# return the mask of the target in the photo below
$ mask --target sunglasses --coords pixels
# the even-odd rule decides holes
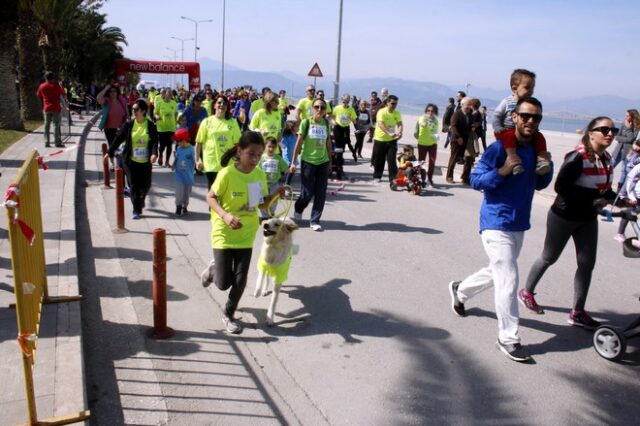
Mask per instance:
[[[311,93],[315,93],[315,90],[311,89],[308,89],[307,92]]]
[[[602,126],[591,129],[591,131],[597,131],[601,133],[605,136],[611,133],[614,137],[615,136],[619,133],[619,129],[614,127]]]
[[[397,106],[399,104],[396,102],[390,102],[389,105],[393,106]]]
[[[321,110],[326,110],[326,106],[324,105],[314,105],[313,108]]]
[[[528,122],[531,120],[535,123],[539,123],[542,119],[542,115],[540,114],[520,113],[516,113],[524,122]]]

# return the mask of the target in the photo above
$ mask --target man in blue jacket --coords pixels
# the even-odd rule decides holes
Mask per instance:
[[[542,105],[535,97],[520,98],[512,115],[517,143],[517,153],[520,159],[507,160],[502,141],[498,140],[489,146],[472,172],[470,178],[473,189],[483,191],[484,197],[480,212],[480,232],[484,248],[489,260],[489,265],[461,281],[452,281],[449,286],[454,314],[465,317],[465,304],[470,298],[492,286],[495,288],[495,306],[499,331],[497,346],[506,356],[515,361],[524,362],[531,360],[530,356],[520,343],[518,332],[519,311],[516,295],[518,288],[518,271],[517,260],[524,240],[524,232],[530,228],[530,216],[534,191],[543,189],[549,185],[554,171],[543,175],[536,175],[536,155],[533,144],[542,116]],[[513,167],[519,163],[523,165],[525,172],[516,175],[512,174]]]

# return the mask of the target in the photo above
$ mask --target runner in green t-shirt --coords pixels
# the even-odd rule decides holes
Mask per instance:
[[[306,97],[299,100],[299,101],[296,107],[296,121],[301,123],[301,120],[309,118],[313,115],[313,104],[315,97],[315,88],[312,84],[306,87]]]
[[[177,107],[177,102],[172,99],[172,92],[168,87],[161,92],[161,96],[157,96],[154,102],[155,107],[154,112],[159,139],[159,150],[158,165],[163,166],[163,152],[166,150],[164,165],[170,168],[170,158],[172,150],[172,137],[176,129]]]
[[[351,98],[349,94],[344,94],[341,99],[341,104],[336,106],[332,113],[332,118],[334,123],[333,130],[335,145],[335,153],[334,166],[336,169],[336,175],[338,180],[344,179],[343,165],[344,161],[343,154],[345,146],[348,146],[355,163],[357,160],[357,156],[350,140],[350,124],[353,123],[355,127],[357,116],[355,110],[350,105]]]
[[[402,120],[400,112],[396,110],[398,103],[398,97],[394,95],[389,95],[385,102],[385,107],[378,110],[376,117],[376,127],[374,133],[374,145],[373,149],[372,160],[374,167],[373,179],[380,182],[384,171],[385,159],[388,165],[388,177],[392,191],[394,188],[393,184],[397,174],[397,165],[396,161],[397,147],[398,140],[402,138],[403,126]]]
[[[278,108],[278,98],[276,94],[272,92],[268,92],[264,97],[264,108],[257,111],[251,120],[249,127],[250,130],[259,132],[264,137],[270,136],[279,140],[281,136],[282,125],[281,122],[281,114]]]
[[[224,154],[221,160],[223,168],[207,195],[207,201],[211,210],[211,240],[213,251],[213,260],[201,275],[202,286],[208,287],[213,281],[220,290],[230,289],[229,296],[225,306],[222,320],[228,332],[236,334],[241,332],[242,328],[233,317],[245,288],[252,254],[252,249],[259,224],[258,209],[266,207],[271,198],[268,193],[267,183],[264,172],[257,167],[264,149],[263,138],[256,132],[246,132],[235,146]],[[238,159],[231,163],[232,158]]]
[[[201,122],[196,138],[196,168],[206,173],[209,189],[214,182],[217,174],[222,167],[220,162],[223,154],[237,143],[241,136],[240,130],[237,121],[233,119],[229,106],[229,102],[226,97],[219,95],[216,99],[214,105],[214,115],[206,118]]]
[[[290,173],[294,173],[296,160],[301,154],[301,192],[295,204],[294,218],[300,221],[303,212],[313,198],[314,202],[312,208],[310,224],[312,230],[321,231],[320,219],[324,208],[328,177],[331,166],[331,156],[330,125],[325,117],[327,105],[325,101],[317,98],[313,104],[314,115],[310,118],[302,121],[300,127],[292,161],[289,169]]]

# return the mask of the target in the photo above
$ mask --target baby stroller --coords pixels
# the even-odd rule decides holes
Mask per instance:
[[[423,189],[426,185],[426,172],[422,166],[422,162],[414,161],[407,161],[404,169],[399,169],[395,179],[391,184],[392,189],[397,190],[401,188],[415,195],[420,195]]]
[[[594,348],[599,355],[608,360],[613,361],[618,361],[625,355],[627,340],[635,337],[640,336],[640,317],[638,317],[628,326],[624,330],[608,325],[601,325],[594,331],[593,342]],[[623,256],[630,258],[640,258],[640,247],[637,246],[640,239],[640,227],[638,224],[638,213],[630,208],[615,213],[608,211],[601,210],[598,212],[606,217],[608,221],[615,217],[626,218],[632,226],[635,236],[625,240],[623,244]]]

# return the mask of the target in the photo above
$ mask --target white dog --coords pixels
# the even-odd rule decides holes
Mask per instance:
[[[276,305],[281,286],[287,279],[293,252],[293,244],[292,233],[300,227],[290,218],[287,217],[283,220],[276,218],[272,218],[263,222],[262,226],[263,230],[264,238],[258,263],[258,274],[254,296],[258,297],[266,295],[269,282],[273,282],[273,291],[271,301],[267,313],[267,324],[273,325]]]

